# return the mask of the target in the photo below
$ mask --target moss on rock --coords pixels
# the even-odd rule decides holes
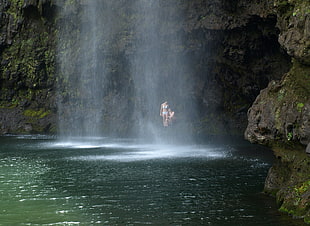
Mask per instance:
[[[302,147],[296,148],[296,145],[288,149],[287,146],[283,147],[283,145],[278,144],[272,148],[276,156],[276,162],[270,170],[266,181],[264,191],[267,193],[275,196],[279,207],[280,211],[287,213],[297,218],[303,218],[306,223],[310,217],[310,159],[304,151]]]
[[[0,14],[3,20],[0,24],[0,29],[4,29],[7,31],[1,40],[0,45],[0,106],[3,110],[0,116],[2,119],[6,119],[8,114],[17,119],[3,122],[0,129],[0,133],[25,133],[34,131],[43,132],[50,127],[51,121],[55,116],[56,110],[54,101],[55,69],[55,28],[50,19],[46,18],[47,12],[46,8],[51,10],[49,1],[33,1],[16,0],[5,2],[0,8],[2,10]],[[49,112],[49,114],[43,113],[40,109],[46,109],[44,112]],[[39,109],[34,112],[28,109]]]
[[[43,109],[37,110],[28,109],[24,111],[24,115],[28,117],[36,118],[40,119],[43,118],[47,116],[51,113],[50,110],[47,110],[47,111]]]
[[[275,81],[272,81],[267,88],[262,91],[253,104],[248,113],[248,126],[245,132],[245,138],[255,143],[267,144],[272,145],[273,141],[291,142],[289,141],[298,142],[306,146],[310,141],[310,123],[308,119],[310,112],[310,67],[302,64],[295,60],[291,69],[279,82]]]
[[[302,62],[309,65],[310,63],[310,25],[310,6],[309,1],[301,0],[275,0],[274,5],[277,11],[278,17],[278,21],[277,26],[281,29],[281,33],[279,37],[279,41],[281,45],[285,48],[288,54]]]

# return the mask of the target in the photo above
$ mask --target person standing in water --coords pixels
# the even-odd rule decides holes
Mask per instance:
[[[167,101],[165,101],[165,102],[161,104],[160,111],[160,116],[162,116],[163,120],[163,126],[166,127],[168,126],[168,122],[169,118],[168,111],[169,106]]]
[[[171,126],[172,122],[173,118],[174,120],[174,113],[175,115],[174,111],[172,111],[169,107],[168,112],[168,122]]]

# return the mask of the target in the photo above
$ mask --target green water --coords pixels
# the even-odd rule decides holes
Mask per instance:
[[[43,136],[7,136],[0,138],[0,193],[1,197],[0,208],[0,225],[301,225],[300,222],[294,221],[287,216],[279,213],[274,204],[275,200],[265,196],[261,193],[266,175],[273,161],[273,157],[270,151],[254,145],[163,145],[139,144],[129,140],[120,140],[96,139],[91,141],[77,142],[58,142],[52,138]]]

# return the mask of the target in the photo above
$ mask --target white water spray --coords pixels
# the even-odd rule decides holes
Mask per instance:
[[[183,22],[183,17],[182,12],[177,6],[177,1],[159,1],[137,0],[134,6],[137,15],[135,23],[135,45],[133,57],[130,58],[131,64],[131,70],[134,81],[136,93],[136,102],[135,113],[138,119],[138,128],[140,136],[150,138],[157,142],[165,142],[175,138],[183,140],[190,140],[190,136],[191,132],[185,124],[189,122],[188,117],[193,108],[187,103],[190,103],[190,95],[191,83],[189,77],[185,75],[189,73],[189,66],[183,51],[184,47],[182,29],[179,29]],[[159,115],[160,104],[167,100],[169,105],[175,113],[177,120],[170,128],[164,128]]]
[[[161,1],[137,0],[125,3],[119,0],[111,1],[86,0],[78,2],[64,3],[61,22],[64,22],[60,29],[59,58],[59,100],[58,104],[60,137],[101,137],[106,135],[104,130],[111,130],[115,128],[121,128],[129,121],[135,122],[131,132],[138,133],[139,138],[146,139],[159,143],[174,140],[190,140],[191,134],[189,127],[191,114],[195,108],[191,100],[191,82],[188,63],[185,56],[182,25],[183,16],[177,1]],[[162,120],[159,114],[160,104],[167,99],[176,116],[176,121],[168,128],[163,128]],[[120,84],[119,80],[129,76],[135,91],[129,96],[123,95],[120,89],[130,85],[124,82]],[[134,103],[127,105],[122,105],[119,101]],[[121,63],[119,59],[125,59]],[[131,116],[128,112],[133,112]],[[127,69],[119,70],[128,67]]]
[[[102,118],[104,106],[102,102],[105,86],[106,74],[103,59],[99,54],[102,52],[101,43],[109,39],[109,36],[105,34],[101,28],[105,9],[99,3],[99,1],[85,1],[84,4],[78,3],[67,3],[63,8],[62,14],[63,22],[61,29],[58,49],[59,53],[59,62],[60,68],[59,72],[61,76],[59,88],[61,98],[58,103],[60,136],[63,138],[70,137],[85,137],[102,136]],[[106,24],[107,29],[110,24]]]

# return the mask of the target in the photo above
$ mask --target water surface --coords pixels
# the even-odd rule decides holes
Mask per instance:
[[[264,148],[253,145],[163,145],[145,144],[130,140],[98,138],[81,142],[80,140],[59,142],[51,137],[41,136],[7,136],[0,138],[0,193],[1,197],[0,208],[0,225],[299,225],[298,221],[293,221],[288,217],[277,212],[273,199],[265,196],[261,193],[267,172],[273,161],[272,153]]]

